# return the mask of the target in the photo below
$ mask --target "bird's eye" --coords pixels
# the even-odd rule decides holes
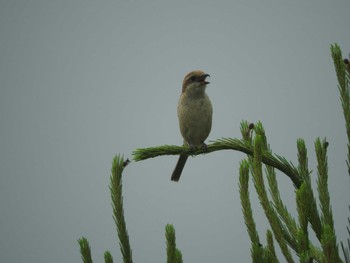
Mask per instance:
[[[191,76],[190,79],[192,82],[196,80],[196,76]]]

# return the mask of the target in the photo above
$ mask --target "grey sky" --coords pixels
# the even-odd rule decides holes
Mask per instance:
[[[329,140],[329,183],[338,239],[345,240],[349,200],[349,180],[346,169],[346,138],[336,79],[329,49],[330,43],[339,42],[345,55],[349,53],[349,1],[121,1],[32,1],[0,1],[0,262],[81,262],[77,239],[84,235],[90,242],[94,262],[103,262],[103,252],[109,249],[117,262],[121,260],[111,206],[108,186],[112,157],[119,152],[130,159],[133,149],[166,144],[181,144],[182,140],[177,124],[176,109],[183,77],[189,70],[200,69],[212,75],[207,91],[214,107],[213,126],[208,141],[223,137],[240,137],[239,127],[241,120],[262,121],[272,150],[296,163],[296,138],[304,138],[308,147],[310,168],[316,172],[313,142],[317,136]],[[239,163],[245,156],[239,152],[223,151],[189,159],[178,184],[169,179],[178,157],[161,157],[128,165],[124,175],[124,196],[126,220],[135,262],[165,262],[164,226],[168,223],[175,224],[177,243],[183,254],[184,262],[250,262],[250,244],[242,216],[237,184]],[[282,174],[278,174],[281,191],[287,205],[295,209],[293,184]],[[255,216],[261,239],[265,245],[266,221],[252,188]]]

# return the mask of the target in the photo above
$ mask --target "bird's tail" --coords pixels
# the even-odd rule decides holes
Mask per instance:
[[[182,171],[186,162],[188,158],[188,155],[180,155],[178,161],[174,170],[171,177],[171,180],[176,182],[179,181]]]

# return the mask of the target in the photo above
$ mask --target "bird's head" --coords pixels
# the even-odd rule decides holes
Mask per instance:
[[[210,82],[206,81],[206,78],[211,76],[210,75],[203,72],[203,71],[198,70],[190,72],[186,75],[183,81],[182,92],[182,93],[195,94],[199,94],[204,93],[207,84]]]

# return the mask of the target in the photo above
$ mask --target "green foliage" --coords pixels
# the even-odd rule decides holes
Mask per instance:
[[[309,192],[306,183],[303,183],[301,187],[296,192],[296,199],[299,222],[300,228],[298,228],[297,237],[297,241],[300,260],[300,261],[305,262],[310,258],[310,247],[308,233],[308,222],[310,210],[309,207],[309,203],[304,200],[309,200],[309,195],[308,197]]]
[[[84,237],[83,237],[79,239],[78,238],[78,242],[80,246],[80,249],[81,257],[84,263],[91,263],[93,262],[91,256],[91,252],[88,240]]]
[[[240,193],[240,197],[242,205],[242,210],[244,218],[244,219],[252,244],[258,244],[260,243],[258,234],[257,232],[255,223],[253,218],[251,206],[250,202],[248,186],[249,186],[248,181],[249,183],[249,165],[248,161],[244,160],[241,163],[240,168],[239,185]]]
[[[283,236],[284,229],[276,211],[272,206],[268,198],[264,181],[263,176],[262,163],[262,159],[261,154],[263,150],[267,150],[266,138],[261,125],[260,122],[257,127],[257,131],[260,134],[256,134],[254,141],[254,153],[251,172],[252,173],[254,185],[258,195],[260,202],[274,234],[275,238],[278,243],[285,258],[289,262],[294,262],[292,258],[291,254],[286,241]]]
[[[172,224],[167,224],[165,228],[166,243],[167,249],[167,263],[181,263],[183,262],[182,258],[182,254],[181,251],[176,248],[176,243],[175,230]]]
[[[308,216],[308,220],[318,239],[321,239],[321,235],[322,231],[321,221],[318,210],[315,196],[312,189],[310,176],[310,172],[308,168],[308,162],[307,151],[304,140],[302,139],[298,139],[297,142],[298,157],[298,161],[299,165],[298,168],[302,177],[304,181],[307,193],[308,199],[308,207],[309,211]]]
[[[185,146],[176,146],[168,145],[155,147],[145,148],[136,149],[133,153],[133,157],[134,161],[139,161],[160,156],[167,155],[174,155],[185,154],[195,156],[201,154],[207,154],[215,151],[224,150],[233,150],[242,152],[252,156],[254,151],[253,146],[246,142],[235,138],[223,138],[214,141],[210,144],[207,145],[207,149],[198,148],[194,150],[189,147]],[[274,167],[282,172],[291,179],[296,187],[299,187],[301,183],[299,172],[292,163],[288,162],[285,158],[278,155],[274,155],[269,152],[262,152],[262,162],[273,167]]]
[[[349,91],[350,87],[350,73],[349,67],[350,69],[349,62],[345,65],[340,47],[336,44],[331,45],[331,52],[333,60],[338,81],[338,87],[340,94],[340,99],[342,104],[344,119],[345,117],[345,123],[348,140],[348,151],[347,160],[348,170],[349,176],[350,174],[350,118],[350,95]]]
[[[344,247],[346,246],[342,243],[344,242],[341,242],[341,245],[345,260],[346,263],[349,263],[350,261],[350,256],[349,252],[350,244],[350,240],[348,237],[347,242],[348,247]],[[348,226],[347,229],[349,235],[350,237],[350,231]],[[350,225],[350,220],[348,217],[348,219]]]
[[[123,263],[132,263],[132,252],[130,247],[128,235],[125,222],[123,205],[122,186],[122,173],[124,168],[128,162],[124,162],[123,157],[117,155],[113,160],[112,165],[110,181],[110,189],[112,201],[113,213],[113,217],[117,227],[117,233],[118,233],[120,249],[123,256]],[[84,263],[92,263],[91,257],[91,253],[90,249],[89,244],[86,238],[82,237],[82,238],[78,240],[80,247],[81,255]],[[106,263],[113,263],[113,259],[111,254],[108,250],[104,254],[104,259]]]
[[[269,252],[269,261],[267,262],[278,262],[278,260],[275,251],[273,240],[273,233],[269,230],[268,229],[266,234],[267,244],[267,249]]]
[[[317,184],[318,189],[321,208],[321,220],[323,224],[328,224],[333,230],[334,228],[333,218],[330,204],[330,198],[328,190],[328,174],[327,151],[328,143],[324,139],[322,143],[318,137],[315,143],[315,147],[317,159],[317,169],[318,173]]]
[[[346,131],[348,139],[348,145],[347,143],[348,148],[347,161],[346,161],[348,168],[348,173],[350,177],[350,66],[349,59],[343,59],[342,53],[340,47],[336,44],[331,45],[331,52],[333,60],[338,81],[338,87],[340,94],[340,98],[342,105],[344,118],[345,120]],[[346,263],[350,263],[350,257],[349,253],[350,249],[350,241],[348,237],[347,242],[347,248],[341,241],[341,244]],[[348,233],[350,237],[350,231],[348,227],[347,228]],[[349,224],[350,226],[350,220],[348,217]]]
[[[330,226],[326,224],[323,227],[323,231],[321,241],[322,248],[324,253],[322,262],[327,263],[336,262],[340,262],[340,259],[338,255],[338,248],[336,244],[336,237],[334,231],[331,226]]]
[[[242,209],[248,233],[251,239],[252,245],[252,258],[254,263],[256,258],[263,258],[270,253],[266,253],[263,246],[255,246],[259,238],[254,230],[255,225],[251,210],[251,205],[249,199],[248,187],[249,173],[245,167],[249,166],[255,188],[261,204],[272,230],[274,236],[287,262],[294,262],[290,251],[290,247],[298,256],[300,262],[308,262],[312,259],[318,262],[341,262],[338,253],[338,249],[335,235],[331,236],[328,229],[331,228],[334,234],[333,221],[328,190],[327,148],[328,143],[324,140],[317,139],[315,143],[316,153],[318,161],[318,191],[321,208],[321,219],[318,210],[311,185],[307,161],[307,152],[304,141],[300,139],[297,142],[299,164],[297,169],[302,183],[296,190],[296,200],[298,216],[298,222],[293,218],[281,199],[278,188],[275,171],[273,167],[265,163],[265,171],[267,178],[270,195],[272,200],[268,196],[264,180],[262,163],[262,155],[270,152],[263,126],[259,122],[249,134],[250,138],[244,135],[248,133],[244,129],[248,127],[246,123],[241,123],[243,140],[253,144],[253,156],[248,156],[247,160],[241,163],[240,174],[240,190]],[[310,242],[309,237],[309,223],[322,245],[322,250]],[[325,258],[335,260],[336,261],[324,261]],[[274,262],[272,258],[268,262]]]
[[[132,263],[132,251],[130,247],[129,238],[125,223],[123,203],[122,184],[122,174],[124,169],[129,162],[129,160],[124,161],[123,157],[118,155],[113,158],[110,181],[110,189],[112,202],[113,216],[117,229],[120,249],[122,254],[124,263]],[[183,263],[181,251],[176,248],[175,235],[175,228],[171,225],[166,225],[165,234],[166,232],[167,252],[167,263]],[[81,256],[84,263],[92,263],[90,247],[88,241],[85,237],[78,240],[80,247]],[[113,263],[113,258],[110,252],[106,251],[104,254],[104,259],[105,263]]]
[[[124,215],[123,203],[122,188],[122,182],[121,178],[122,176],[122,172],[124,168],[124,161],[121,156],[117,155],[113,160],[112,165],[110,183],[110,189],[112,201],[113,213],[113,217],[117,227],[117,233],[118,233],[120,249],[123,256],[123,263],[132,263],[132,252],[130,247],[129,238],[127,231],[126,226]]]
[[[242,122],[241,129],[243,140],[247,145],[252,147],[253,158],[249,150],[247,160],[251,169],[252,179],[262,207],[269,222],[275,238],[287,262],[294,262],[290,255],[288,247],[292,248],[298,256],[300,262],[309,262],[313,261],[320,262],[342,262],[339,256],[336,238],[328,188],[328,168],[327,153],[328,141],[317,138],[315,142],[315,149],[317,160],[317,186],[320,208],[318,210],[316,199],[312,189],[305,142],[301,139],[297,140],[298,158],[298,166],[296,170],[292,164],[287,162],[284,158],[279,157],[280,161],[292,170],[295,177],[290,177],[296,187],[296,200],[298,216],[298,224],[293,218],[281,200],[276,179],[275,168],[285,173],[285,169],[278,169],[273,163],[264,161],[263,156],[268,156],[271,152],[267,143],[266,136],[261,123],[250,127],[247,122]],[[242,161],[240,171],[240,190],[242,209],[248,233],[252,242],[252,262],[258,262],[257,256],[264,263],[264,246],[256,246],[256,240],[259,240],[256,231],[252,231],[254,224],[248,190],[249,173],[245,169]],[[331,49],[337,74],[348,137],[350,141],[350,112],[349,79],[350,65],[343,62],[339,45],[333,45]],[[322,248],[317,248],[309,239],[310,225]],[[267,194],[263,176],[262,162],[265,166],[271,199],[271,202]],[[349,259],[349,249],[342,244],[345,257]],[[349,168],[350,144],[347,162]]]
[[[108,251],[107,250],[104,254],[104,257],[105,263],[113,263],[113,258],[110,252]]]

